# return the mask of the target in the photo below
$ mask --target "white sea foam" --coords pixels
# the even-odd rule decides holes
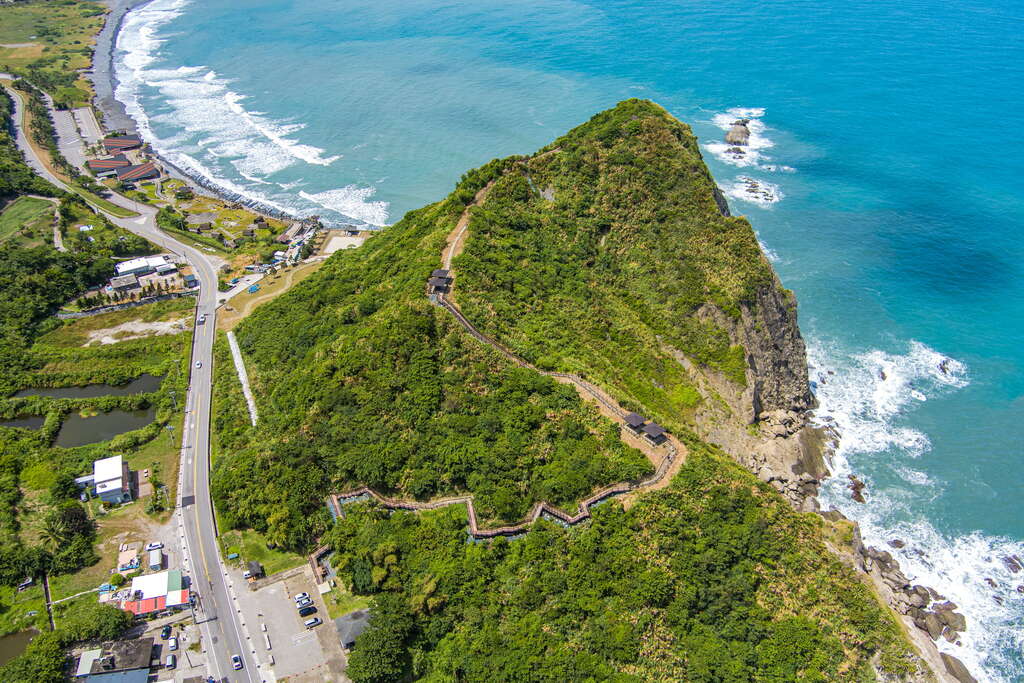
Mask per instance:
[[[359,220],[370,222],[387,214],[387,203],[377,201],[361,205],[355,198],[372,194],[373,188],[355,191],[345,188],[312,195],[288,193],[301,182],[273,183],[273,175],[300,163],[326,167],[342,157],[300,141],[296,137],[306,126],[299,122],[275,120],[265,114],[245,108],[246,96],[231,89],[231,82],[204,65],[187,66],[171,69],[155,67],[164,38],[160,32],[190,4],[190,0],[155,0],[128,13],[118,36],[119,61],[116,65],[118,84],[116,95],[136,122],[140,133],[162,157],[191,173],[200,174],[209,183],[263,205],[295,215],[315,213],[314,207],[302,202],[301,198]],[[158,93],[165,104],[150,117],[141,104],[142,92]],[[153,124],[179,132],[162,139],[155,133]],[[275,183],[282,191],[272,196],[255,187]]]
[[[382,226],[386,224],[388,219],[388,203],[381,201],[370,201],[369,198],[374,194],[375,189],[371,187],[358,187],[353,184],[345,187],[313,194],[300,190],[299,195],[305,199],[327,208],[371,225]]]
[[[765,134],[767,128],[761,118],[765,113],[764,108],[733,108],[713,116],[712,123],[721,130],[728,131],[737,119],[749,119],[747,126],[750,133],[747,145],[740,147],[726,143],[722,140],[707,142],[702,146],[718,159],[733,166],[755,168],[770,171],[786,169],[792,171],[791,167],[781,167],[774,165],[766,165],[764,162],[770,159],[764,151],[774,146],[774,142]]]
[[[722,192],[729,198],[755,204],[762,207],[768,207],[780,201],[785,196],[776,184],[744,175],[736,176],[732,183],[727,185],[719,185]]]
[[[926,473],[910,467],[907,458],[919,457],[930,449],[930,441],[923,432],[905,424],[918,402],[968,385],[967,366],[916,341],[910,341],[904,354],[874,350],[848,357],[840,353],[836,346],[813,341],[808,348],[813,386],[819,405],[816,414],[817,423],[833,427],[839,436],[831,465],[834,476],[821,488],[822,505],[838,507],[844,514],[860,523],[866,543],[887,549],[899,560],[902,570],[914,583],[930,586],[957,604],[968,621],[968,630],[961,635],[959,646],[940,639],[939,648],[961,658],[980,681],[1019,680],[1024,672],[1016,671],[1007,679],[1005,673],[1013,664],[1000,658],[999,652],[1019,650],[1024,644],[1024,631],[1019,626],[1024,617],[1024,600],[1016,588],[1024,583],[1024,574],[1013,574],[1001,558],[1016,555],[1024,558],[1024,543],[977,533],[956,537],[940,533],[928,520],[913,512],[924,502],[941,494],[942,485]],[[904,489],[876,488],[868,478],[868,505],[856,504],[848,496],[846,476],[876,458],[875,465],[887,466],[910,485]],[[885,543],[894,537],[906,541],[906,547],[894,550]]]

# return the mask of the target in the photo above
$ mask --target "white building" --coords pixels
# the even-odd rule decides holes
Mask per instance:
[[[164,255],[156,256],[140,257],[132,259],[116,264],[115,268],[118,275],[139,274],[143,274],[151,272],[162,266],[167,265],[167,260]]]
[[[96,495],[103,501],[114,503],[122,503],[131,501],[130,473],[128,465],[119,454],[118,455],[95,461],[93,479]]]

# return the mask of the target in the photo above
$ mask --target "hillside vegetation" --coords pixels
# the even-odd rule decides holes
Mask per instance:
[[[363,504],[353,506],[326,538],[338,551],[332,563],[356,592],[375,596],[371,630],[359,637],[347,670],[353,681],[398,681],[407,676],[429,681],[865,681],[874,680],[874,665],[897,677],[917,668],[892,619],[867,588],[827,552],[819,537],[819,518],[797,514],[769,488],[711,449],[692,443],[691,457],[669,489],[647,494],[627,512],[616,501],[597,508],[591,522],[569,529],[539,521],[523,539],[467,545],[463,517],[455,512],[390,514]]]
[[[629,101],[592,119],[534,156],[498,160],[466,175],[448,198],[406,216],[357,250],[336,253],[317,273],[256,311],[236,328],[259,406],[260,423],[251,428],[231,369],[218,371],[215,413],[218,452],[213,475],[214,499],[225,525],[257,529],[273,545],[300,550],[320,540],[333,546],[339,576],[355,594],[373,597],[371,628],[358,639],[347,674],[355,681],[460,680],[868,681],[880,670],[898,679],[920,667],[892,617],[866,586],[825,550],[818,516],[798,514],[773,490],[693,434],[690,411],[704,399],[673,354],[678,351],[741,388],[756,376],[739,344],[701,312],[711,307],[727,320],[742,320],[763,293],[780,289],[746,221],[724,215],[690,130],[649,102]],[[424,285],[458,219],[480,198],[471,211],[466,249],[455,261],[454,297],[471,320],[539,366],[584,373],[627,405],[665,420],[686,443],[690,456],[668,488],[600,504],[591,520],[569,528],[541,520],[520,538],[469,543],[463,507],[420,514],[385,511],[371,503],[348,504],[336,524],[328,518],[323,496],[365,483],[385,494],[424,499],[468,491],[476,495],[476,509],[491,521],[514,521],[540,498],[566,505],[598,486],[651,471],[645,459],[618,439],[615,426],[565,386],[510,363],[461,329],[448,312],[427,301]]]

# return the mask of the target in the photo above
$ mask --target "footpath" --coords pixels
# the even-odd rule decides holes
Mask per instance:
[[[525,518],[517,524],[491,528],[480,528],[471,493],[424,502],[412,500],[388,498],[366,486],[330,496],[327,502],[333,516],[341,516],[343,504],[372,498],[385,508],[417,511],[434,510],[453,505],[466,505],[470,536],[479,539],[520,535],[539,518],[545,516],[566,525],[574,525],[590,517],[592,506],[613,496],[659,488],[669,482],[686,459],[686,447],[674,436],[665,432],[665,442],[654,448],[625,429],[626,417],[629,413],[604,391],[578,375],[541,370],[476,328],[463,314],[450,295],[436,293],[430,295],[432,301],[449,312],[470,336],[494,349],[512,363],[574,387],[583,399],[597,403],[603,415],[619,423],[621,439],[628,445],[644,452],[656,467],[654,474],[642,480],[619,482],[601,488],[579,503],[577,511],[573,515],[542,500],[534,504]],[[483,202],[489,189],[490,184],[477,194],[472,204],[468,206],[449,235],[441,261],[445,269],[453,279],[452,262],[462,249],[469,224],[469,212],[472,207]]]

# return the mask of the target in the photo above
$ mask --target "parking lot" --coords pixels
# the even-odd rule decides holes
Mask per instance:
[[[268,663],[273,658],[272,668],[276,679],[288,678],[289,682],[303,683],[349,680],[344,676],[345,658],[332,621],[314,583],[311,570],[304,566],[300,572],[251,592],[239,570],[229,570],[243,617],[254,644],[257,659],[262,663]],[[317,609],[316,613],[306,617],[299,617],[293,596],[300,593],[307,593]],[[307,630],[302,622],[311,617],[319,617],[323,624]]]

